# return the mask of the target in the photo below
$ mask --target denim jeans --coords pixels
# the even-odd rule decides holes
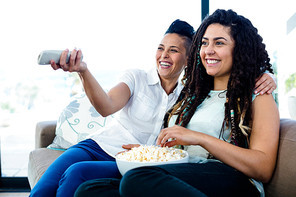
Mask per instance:
[[[74,193],[79,185],[84,182],[88,180],[96,179],[101,178],[117,178],[121,177],[114,158],[110,156],[102,150],[98,144],[92,140],[88,139],[81,142],[71,147],[67,150],[59,157],[53,162],[40,179],[32,190],[30,194],[31,197],[37,196],[38,197],[53,197],[57,196],[68,197],[73,197]]]

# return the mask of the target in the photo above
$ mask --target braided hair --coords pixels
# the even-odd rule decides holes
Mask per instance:
[[[184,87],[180,94],[176,103],[166,114],[164,120],[164,127],[168,127],[168,122],[172,115],[178,115],[175,124],[186,127],[199,105],[209,96],[209,92],[214,88],[214,78],[207,73],[203,65],[199,54],[201,45],[202,38],[208,26],[212,24],[220,24],[230,28],[230,33],[235,42],[235,46],[233,50],[233,63],[231,72],[227,87],[224,119],[220,134],[221,137],[225,129],[230,127],[231,135],[230,143],[243,147],[248,147],[248,142],[251,130],[252,120],[252,112],[251,108],[253,91],[255,87],[256,79],[260,76],[267,70],[271,73],[273,73],[268,55],[262,37],[259,35],[257,30],[248,19],[231,10],[227,10],[218,9],[211,15],[204,19],[193,38],[187,65],[183,79]]]

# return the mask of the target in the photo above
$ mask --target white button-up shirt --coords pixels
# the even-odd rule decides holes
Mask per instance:
[[[131,96],[128,102],[123,109],[116,113],[114,120],[111,124],[101,129],[90,137],[97,142],[104,151],[114,157],[118,152],[123,151],[122,146],[124,144],[145,144],[150,145],[154,144],[162,127],[165,114],[175,103],[182,88],[180,81],[172,94],[167,95],[162,86],[156,69],[151,70],[148,72],[136,69],[134,70],[129,70],[121,77],[121,81],[127,84],[131,92]]]

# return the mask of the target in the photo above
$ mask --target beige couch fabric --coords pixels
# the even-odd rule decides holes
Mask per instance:
[[[265,189],[266,197],[296,197],[296,129],[296,120],[286,119],[281,119],[280,134],[279,149],[278,154],[278,158],[275,171],[273,176],[270,182],[264,185]],[[36,149],[31,152],[30,154],[28,170],[28,177],[31,188],[33,188],[36,183],[40,178],[44,172],[48,167],[57,157],[64,152],[40,147],[47,147],[51,143],[54,138],[56,121],[47,121],[38,123],[36,127]]]

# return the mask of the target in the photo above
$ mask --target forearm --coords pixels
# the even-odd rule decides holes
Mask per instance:
[[[218,159],[242,172],[246,175],[266,183],[271,178],[276,161],[278,148],[280,119],[277,107],[272,95],[265,94],[256,97],[252,104],[252,130],[249,139],[249,145],[248,149],[244,148],[241,148],[205,134],[200,134],[200,139],[196,137],[197,144],[202,146]]]
[[[250,177],[260,181],[265,182],[269,180],[272,174],[274,166],[275,161],[267,156],[264,152],[257,150],[243,148],[236,146],[224,141],[211,136],[205,134],[201,134],[200,140],[200,145],[213,155],[216,158],[226,164],[240,171],[246,175]]]
[[[96,110],[103,116],[107,116],[115,112],[113,108],[112,101],[109,97],[108,95],[100,85],[88,69],[87,69],[82,73],[81,71],[79,74],[80,77],[85,91],[90,101]]]
[[[250,140],[250,146],[248,149],[239,147],[229,143],[229,142],[223,140],[204,133],[189,129],[176,125],[161,130],[157,140],[157,144],[162,146],[189,145],[197,145],[203,147],[217,159],[250,177],[263,182],[267,182],[271,178],[276,160],[278,141],[279,122],[277,117],[273,118],[270,116],[264,119],[260,118],[261,120],[259,125],[253,123],[253,128]],[[265,109],[262,112],[272,112]],[[167,141],[170,139],[174,139],[175,140]],[[264,102],[268,103],[265,99]],[[261,102],[260,105],[264,105]]]

